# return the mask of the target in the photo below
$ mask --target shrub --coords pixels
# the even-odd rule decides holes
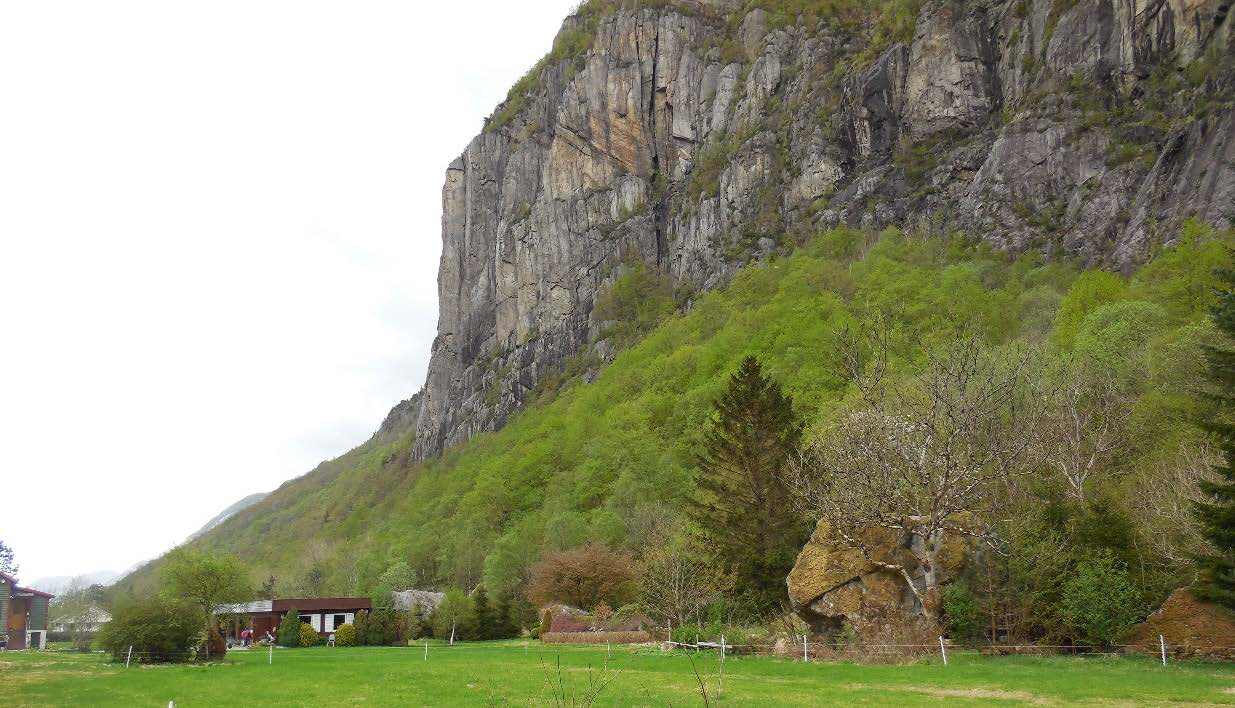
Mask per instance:
[[[317,631],[309,624],[301,624],[299,627],[299,646],[306,647],[316,646],[319,642],[319,637]]]
[[[111,620],[98,633],[99,645],[117,661],[124,660],[131,645],[134,658],[141,662],[185,662],[192,656],[201,634],[201,618],[195,610],[181,603],[150,597],[116,607]]]
[[[300,628],[299,613],[297,609],[292,608],[285,614],[278,627],[278,644],[285,647],[295,647],[299,646]]]
[[[982,636],[982,624],[980,610],[977,600],[966,586],[958,584],[954,584],[944,588],[942,595],[942,603],[945,620],[949,635],[952,639],[967,643],[977,642]]]
[[[534,631],[537,636],[541,636],[550,632],[552,628],[553,618],[553,613],[551,609],[547,608],[542,611],[541,618],[541,622],[538,628],[534,628]]]
[[[337,646],[344,647],[356,646],[356,637],[357,635],[355,626],[351,624],[343,624],[335,629],[335,641]]]
[[[1073,575],[1064,583],[1060,612],[1062,618],[1080,642],[1087,645],[1105,647],[1113,645],[1123,637],[1141,615],[1138,593],[1123,564],[1116,561],[1106,552],[1080,562]]]
[[[612,606],[620,606],[633,597],[634,591],[633,559],[625,554],[613,552],[602,545],[593,543],[576,549],[549,554],[533,568],[528,593],[532,601],[543,605],[557,602],[588,609],[603,601]]]
[[[447,640],[453,636],[456,640],[474,638],[476,633],[475,615],[472,600],[466,593],[458,589],[450,589],[432,614],[433,637],[440,639]]]

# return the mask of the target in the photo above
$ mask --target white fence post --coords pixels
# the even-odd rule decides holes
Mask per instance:
[[[803,661],[808,663],[808,647],[807,634],[802,634],[803,646]]]
[[[273,651],[273,644],[270,644],[269,647],[268,665],[272,665]]]
[[[946,649],[943,636],[939,636],[939,642],[944,665],[947,666],[948,664]]]
[[[1164,635],[1160,634],[1161,661],[1163,666],[1167,666],[1166,643],[1165,645]]]
[[[424,660],[427,661],[429,653],[429,646],[427,638],[424,643]]]
[[[724,662],[726,650],[726,641],[723,633],[721,636],[721,643],[720,660],[718,686],[718,703],[721,693],[723,692]]]
[[[130,644],[126,658],[126,668],[129,668],[131,659],[132,650],[132,646]]]

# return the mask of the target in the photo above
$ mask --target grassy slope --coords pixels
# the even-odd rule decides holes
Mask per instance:
[[[201,539],[200,544],[240,552],[263,578],[268,570],[285,579],[302,570],[307,539],[317,539],[330,559],[327,583],[331,592],[366,592],[390,563],[405,559],[431,584],[472,584],[484,574],[498,588],[541,547],[567,546],[589,538],[621,544],[637,533],[636,520],[653,504],[677,506],[688,492],[699,433],[728,372],[749,352],[758,355],[794,398],[797,409],[816,426],[825,425],[848,392],[832,375],[828,360],[836,330],[880,315],[894,321],[904,340],[919,342],[902,350],[902,367],[921,355],[921,342],[963,329],[982,331],[993,343],[1050,339],[1058,312],[1080,270],[1070,265],[1009,256],[954,239],[914,238],[890,232],[880,238],[844,230],[817,236],[791,256],[745,269],[727,289],[700,296],[688,314],[670,317],[636,345],[620,354],[593,384],[576,383],[548,392],[499,432],[482,435],[421,467],[409,464],[410,436],[390,443],[369,442],[282,488]],[[1157,302],[1169,314],[1158,337],[1169,342],[1203,316],[1210,268],[1226,259],[1219,241],[1199,229],[1132,278],[1120,296]],[[1166,385],[1155,400],[1167,418],[1188,407],[1171,397]]]
[[[8,706],[95,705],[100,706],[161,705],[172,699],[179,706],[239,704],[254,705],[513,705],[553,703],[554,691],[547,684],[558,679],[558,660],[566,693],[582,697],[590,680],[612,679],[599,696],[596,705],[702,705],[692,663],[686,654],[667,655],[653,649],[615,648],[607,673],[604,648],[532,646],[526,654],[521,642],[433,646],[427,663],[420,648],[382,648],[277,650],[270,666],[265,651],[231,653],[226,663],[208,666],[159,666],[126,668],[106,662],[98,655],[24,653],[7,656],[0,663],[0,702]],[[882,705],[1003,704],[1119,702],[1144,705],[1156,703],[1235,704],[1235,666],[1189,662],[1163,668],[1150,658],[987,658],[953,655],[947,668],[935,659],[900,665],[863,665],[793,661],[763,657],[726,660],[722,700],[735,705],[813,705],[862,702]],[[712,653],[699,655],[695,664],[713,692],[716,687],[717,656]]]

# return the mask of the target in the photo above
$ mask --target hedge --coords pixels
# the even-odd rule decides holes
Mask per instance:
[[[625,631],[605,632],[551,632],[543,634],[540,638],[542,642],[549,643],[576,644],[599,644],[603,643],[630,644],[647,643],[654,640],[647,631]]]

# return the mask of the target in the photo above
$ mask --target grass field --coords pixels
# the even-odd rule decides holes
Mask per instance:
[[[682,653],[666,654],[654,649],[615,648],[609,661],[604,648],[510,643],[433,645],[427,662],[421,648],[329,648],[276,650],[269,666],[266,651],[231,652],[225,662],[203,665],[126,667],[110,663],[103,656],[49,652],[0,654],[0,706],[164,706],[173,699],[178,707],[237,705],[289,706],[310,705],[583,705],[591,682],[608,681],[593,705],[704,706],[690,657]],[[946,668],[937,660],[895,665],[803,662],[763,657],[727,658],[720,704],[749,706],[855,704],[881,705],[996,704],[1235,704],[1235,665],[1189,662],[1163,667],[1149,658],[982,657],[956,654]],[[717,705],[717,656],[703,653],[695,661]]]

